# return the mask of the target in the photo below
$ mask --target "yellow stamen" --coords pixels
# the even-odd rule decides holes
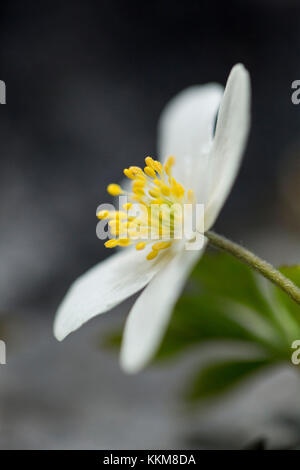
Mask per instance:
[[[124,210],[128,210],[132,207],[132,203],[128,202],[128,203],[123,204],[123,206],[122,206]]]
[[[154,170],[155,170],[155,167],[154,160],[149,156],[145,158],[145,161],[146,165]]]
[[[172,186],[171,190],[173,195],[178,198],[180,198],[184,195],[185,191],[183,187],[180,183],[177,183],[174,179],[175,183]]]
[[[131,170],[126,168],[126,169],[123,170],[125,176],[129,178],[130,179],[134,179],[135,177]]]
[[[131,166],[129,169],[129,170],[135,179],[137,179],[144,178],[144,174],[141,168],[136,166]]]
[[[158,252],[159,251],[153,250],[150,252],[149,253],[146,258],[148,259],[146,260],[151,260],[155,258],[157,256]]]
[[[154,169],[160,174],[164,173],[163,172],[163,168],[162,164],[158,161],[155,160],[154,163]]]
[[[144,249],[146,245],[146,243],[144,242],[140,242],[136,244],[136,250],[137,250],[139,251]]]
[[[165,196],[169,196],[170,194],[170,190],[169,186],[168,186],[164,184],[162,184],[160,189],[161,193]]]
[[[121,194],[122,192],[122,190],[120,186],[116,184],[109,184],[107,188],[108,193],[113,196],[117,196]]]
[[[157,205],[157,204],[159,205],[164,204],[165,200],[159,197],[158,197],[155,199],[151,200],[151,204],[154,205],[154,204]]]
[[[119,246],[127,246],[130,244],[131,240],[128,238],[120,238],[118,241]]]
[[[133,194],[133,195],[131,199],[141,205],[144,204],[143,201],[143,195],[141,195]]]
[[[195,195],[193,190],[188,190],[187,193],[187,201],[190,203],[194,203],[195,201]]]
[[[133,173],[137,174],[141,174],[143,173],[141,168],[137,166],[130,166],[130,168],[129,168]]]
[[[104,219],[108,217],[109,213],[109,211],[107,210],[101,210],[103,211],[99,211],[97,214],[97,217],[100,219]]]
[[[158,198],[160,195],[160,191],[156,189],[153,189],[149,190],[149,195],[154,198]]]
[[[112,219],[125,219],[127,218],[127,214],[125,212],[119,211],[113,211],[109,212],[109,213],[108,217]]]
[[[147,166],[144,168],[144,172],[145,172],[147,176],[154,178],[156,175],[155,171],[154,170],[154,169],[149,166]]]
[[[117,246],[118,244],[118,240],[114,239],[111,239],[109,240],[104,243],[105,247],[109,248],[113,248]]]
[[[139,196],[143,196],[145,193],[145,191],[140,187],[133,187],[132,190],[135,195]]]
[[[136,179],[133,183],[133,188],[143,188],[145,186],[146,182],[146,180],[140,179]]]
[[[117,236],[125,233],[128,227],[129,222],[120,222],[119,218],[115,220],[111,220],[109,221],[109,225],[110,231],[112,235]]]
[[[158,242],[152,245],[152,249],[156,251],[159,251],[170,247],[171,246],[171,242],[163,241],[162,242]]]
[[[171,175],[171,171],[172,167],[175,163],[175,158],[172,156],[170,156],[167,160],[164,166],[166,174],[170,177]]]

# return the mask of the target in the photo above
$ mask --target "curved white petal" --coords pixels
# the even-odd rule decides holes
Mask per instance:
[[[181,292],[187,278],[194,265],[201,256],[205,248],[200,251],[183,251],[175,256],[173,260],[159,272],[141,294],[135,303],[128,317],[124,331],[121,352],[121,365],[124,371],[131,373],[135,373],[142,369],[151,359],[155,353],[164,335],[171,314],[174,306]]]
[[[171,100],[162,112],[159,122],[158,131],[158,151],[160,159],[163,163],[169,155],[175,156],[176,162],[173,172],[175,178],[181,183],[189,189],[193,189],[201,200],[198,202],[203,202],[205,192],[207,157],[212,141],[215,122],[218,109],[223,92],[223,87],[215,82],[210,84],[194,86],[188,88],[180,93]]]
[[[238,171],[248,135],[250,123],[250,80],[248,72],[242,64],[237,64],[233,68],[229,76],[219,110],[215,135],[209,158],[211,167],[209,173],[211,180],[211,185],[205,213],[205,230],[207,230],[212,226],[230,191]]]
[[[103,313],[111,309],[118,304],[144,287],[152,278],[164,265],[166,261],[166,257],[161,257],[150,262],[146,260],[145,253],[126,248],[122,251],[112,255],[88,271],[76,280],[68,291],[57,312],[54,325],[54,334],[58,340],[64,339],[67,335],[98,314]]]

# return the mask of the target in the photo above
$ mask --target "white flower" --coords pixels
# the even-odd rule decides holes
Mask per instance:
[[[204,230],[209,230],[221,210],[237,174],[248,133],[250,116],[250,78],[242,64],[236,64],[230,73],[224,93],[221,85],[213,83],[201,86],[194,86],[183,91],[171,101],[163,112],[159,125],[159,154],[164,167],[150,158],[146,159],[147,166],[144,171],[134,167],[124,170],[125,174],[133,180],[133,197],[139,202],[148,195],[149,188],[156,184],[152,197],[158,199],[167,197],[177,201],[193,200],[204,204],[205,212]],[[64,339],[67,335],[98,314],[106,312],[147,285],[138,298],[130,312],[126,323],[121,350],[121,365],[126,372],[137,372],[147,364],[157,349],[165,332],[173,308],[182,290],[189,273],[205,249],[189,251],[183,243],[171,240],[169,242],[155,242],[149,253],[147,243],[137,241],[136,248],[126,247],[94,267],[74,282],[59,308],[55,319],[54,334],[58,340]],[[119,213],[99,214],[100,218],[109,216],[112,231],[118,236],[123,215]],[[121,242],[110,240],[105,243],[107,247],[132,245],[133,235]],[[123,190],[117,185],[111,185],[107,188],[111,194],[120,194]],[[217,111],[218,116],[214,138],[213,133]],[[170,155],[175,156],[175,165],[173,157],[165,160]],[[134,227],[130,229],[136,231],[135,219]]]

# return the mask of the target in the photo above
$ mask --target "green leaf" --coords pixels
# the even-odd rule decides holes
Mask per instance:
[[[185,295],[180,298],[175,308],[167,331],[163,341],[157,354],[156,359],[166,359],[184,351],[186,349],[200,344],[204,342],[215,340],[224,340],[255,341],[255,336],[228,315],[224,307],[224,303],[215,298],[210,295],[204,294],[197,297]]]
[[[257,279],[257,274],[249,267],[227,253],[218,253],[216,254],[206,253],[197,265],[192,274],[192,278],[197,282],[197,287],[199,290],[199,282],[206,293],[210,293],[211,295],[237,302],[250,308],[269,318],[273,316],[269,305],[258,286]]]
[[[271,361],[266,359],[259,359],[255,360],[237,360],[225,361],[211,364],[202,369],[201,371],[192,382],[186,395],[186,399],[193,402],[212,397],[222,393],[230,389],[260,370],[264,367],[271,365]]]
[[[285,293],[279,289],[276,289],[276,297],[289,311],[297,321],[300,326],[300,305],[294,301]],[[283,275],[290,279],[295,284],[300,288],[300,265],[296,265],[292,266],[283,266],[279,268]]]
[[[273,307],[273,313],[285,336],[286,344],[285,348],[287,356],[290,357],[290,344],[296,339],[300,339],[300,305],[293,300],[284,292],[273,284],[270,284],[271,288],[271,303]],[[279,268],[283,275],[290,279],[292,281],[300,288],[300,265],[295,265],[293,266],[284,266]]]

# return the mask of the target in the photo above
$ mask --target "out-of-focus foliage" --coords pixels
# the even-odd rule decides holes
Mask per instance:
[[[189,388],[187,392],[186,398],[192,401],[198,400],[203,398],[207,398],[215,394],[224,392],[233,386],[241,380],[249,376],[254,372],[258,372],[263,367],[270,365],[271,361],[267,359],[258,359],[256,360],[238,360],[222,361],[207,365],[207,367],[203,368],[196,376]]]
[[[222,343],[247,346],[252,350],[248,357],[235,355],[232,359],[219,358],[199,367],[187,388],[186,398],[195,401],[225,392],[244,379],[253,376],[264,368],[287,362],[291,363],[291,345],[293,341],[300,338],[300,307],[279,289],[256,273],[249,267],[227,254],[223,253],[216,254],[206,253],[194,270],[183,294],[176,305],[166,334],[155,359],[158,362],[174,359],[185,353],[190,353],[201,357],[201,346]],[[300,287],[300,266],[281,267],[282,273]],[[105,345],[119,347],[121,340],[121,332],[116,332],[106,338]],[[255,353],[253,358],[253,348]]]

